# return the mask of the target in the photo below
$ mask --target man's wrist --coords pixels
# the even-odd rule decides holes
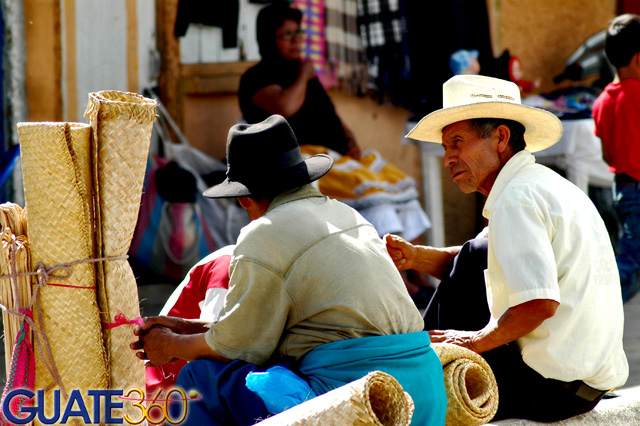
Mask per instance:
[[[495,324],[491,322],[484,328],[473,335],[471,339],[471,343],[474,351],[480,354],[486,352],[495,348],[507,342],[501,343],[496,340],[496,332],[497,332]]]
[[[482,331],[479,331],[479,332],[475,334],[471,337],[470,342],[471,350],[472,350],[477,353],[480,354],[489,350],[493,348],[488,348],[486,344],[486,339],[482,339]]]

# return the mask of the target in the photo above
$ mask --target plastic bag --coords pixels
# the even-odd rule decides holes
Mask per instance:
[[[268,411],[273,414],[277,414],[315,397],[316,395],[307,382],[288,369],[280,366],[275,366],[268,369],[264,372],[253,372],[248,374],[246,378],[246,386],[263,400]]]
[[[173,280],[180,281],[194,264],[217,248],[212,233],[205,220],[202,210],[201,204],[197,202],[198,190],[195,176],[171,160],[151,154],[149,161],[140,211],[129,252],[130,258],[136,265]]]

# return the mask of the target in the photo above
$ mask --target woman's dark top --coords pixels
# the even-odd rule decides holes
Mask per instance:
[[[251,99],[262,88],[275,84],[287,89],[294,83],[298,76],[300,65],[300,60],[290,60],[283,57],[279,50],[276,39],[276,32],[288,18],[300,24],[303,15],[299,10],[291,8],[287,1],[275,1],[260,10],[256,24],[256,36],[262,61],[248,70],[241,78],[238,95],[243,118],[249,123],[258,123],[273,115],[259,107]],[[334,150],[344,155],[348,150],[348,140],[331,100],[316,77],[308,82],[305,100],[301,108],[292,116],[286,118],[295,134],[300,145],[320,145]]]
[[[329,97],[317,78],[314,78],[308,82],[305,100],[299,111],[287,119],[298,140],[299,144],[320,145],[334,150],[344,155],[348,150],[347,140],[341,122]],[[256,123],[262,121],[272,114],[257,106],[252,100],[256,92],[265,87],[276,83],[286,89],[292,85],[296,79],[299,69],[299,61],[288,61],[281,59],[277,61],[262,61],[245,72],[241,79],[238,94],[240,106],[244,119],[249,123]]]

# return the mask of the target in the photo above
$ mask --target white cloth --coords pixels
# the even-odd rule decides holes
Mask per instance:
[[[565,171],[567,179],[587,193],[589,185],[606,188],[611,188],[614,176],[602,158],[602,152],[601,141],[594,133],[595,124],[593,119],[562,120],[563,134],[559,142],[549,148],[535,153],[536,161],[542,164],[552,164]]]
[[[190,284],[192,284],[191,277],[192,272],[197,268],[214,260],[221,256],[232,255],[236,245],[227,245],[208,255],[199,261],[191,268],[182,281],[176,288],[166,302],[159,314],[161,316],[167,316],[177,303],[186,287]],[[228,291],[228,288],[214,287],[207,287],[204,300],[198,300],[197,302],[200,309],[200,314],[199,319],[215,322],[219,319],[219,316],[224,304],[224,299]]]
[[[525,150],[512,157],[499,173],[486,202],[483,214],[489,221],[488,267],[485,273],[489,306],[495,321],[509,308],[534,299],[552,299],[560,303],[555,315],[545,321],[534,331],[518,340],[524,360],[529,366],[545,377],[565,381],[582,380],[596,389],[607,390],[624,384],[628,375],[628,365],[622,345],[623,325],[624,321],[619,277],[613,251],[607,231],[596,209],[587,196],[574,185],[546,167],[535,163],[533,155]]]
[[[423,234],[431,227],[431,222],[422,208],[418,200],[416,199],[403,204],[381,204],[363,208],[358,210],[364,218],[368,220],[376,229],[380,237],[388,233],[393,233],[411,241]]]

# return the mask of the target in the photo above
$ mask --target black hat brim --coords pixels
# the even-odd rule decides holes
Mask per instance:
[[[264,176],[253,186],[236,181],[229,180],[229,177],[223,182],[204,191],[203,195],[208,198],[227,198],[261,196],[268,194],[275,194],[313,182],[325,175],[331,168],[333,164],[333,159],[327,155],[321,154],[310,157],[307,159],[295,166],[288,169],[280,170],[277,175],[269,176]]]

